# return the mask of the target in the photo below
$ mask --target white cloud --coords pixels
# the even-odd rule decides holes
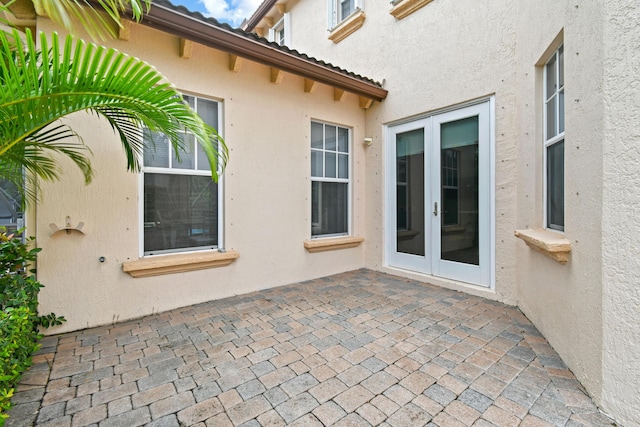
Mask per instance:
[[[233,26],[239,26],[244,19],[248,19],[255,11],[262,2],[262,0],[201,0],[210,16],[220,21],[227,22]]]

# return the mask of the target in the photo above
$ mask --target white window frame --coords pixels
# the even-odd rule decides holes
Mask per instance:
[[[543,133],[544,137],[543,154],[544,207],[543,218],[545,228],[557,232],[564,232],[566,214],[564,213],[565,203],[563,199],[563,212],[562,225],[558,224],[551,224],[548,213],[549,205],[549,184],[547,176],[549,166],[547,153],[549,148],[554,145],[565,141],[564,98],[564,75],[563,77],[564,65],[561,66],[561,60],[564,61],[564,53],[563,44],[560,44],[543,66]],[[554,81],[556,85],[548,97],[548,85],[551,84],[548,74],[548,65],[555,60],[554,73]],[[548,120],[548,108],[552,103],[555,110],[553,128],[553,134],[549,135],[548,129],[549,125]]]
[[[332,30],[350,16],[359,10],[364,10],[364,0],[328,0],[328,30]],[[341,11],[341,6],[344,1],[354,1],[354,7],[351,13],[346,16],[342,16]]]
[[[314,176],[310,168],[310,178],[311,182],[334,182],[347,184],[347,231],[343,233],[334,233],[317,235],[313,235],[313,226],[320,226],[320,223],[313,223],[313,191],[310,187],[311,212],[310,216],[311,222],[310,234],[312,239],[316,239],[338,237],[351,236],[352,230],[352,151],[353,129],[346,126],[320,120],[312,119],[308,128],[311,129],[311,124],[314,123],[323,125],[323,142],[326,141],[326,126],[336,126],[336,131],[340,128],[347,130],[347,153],[348,157],[347,162],[347,178],[339,178]],[[336,175],[339,175],[339,158],[338,154],[346,154],[340,151],[339,152],[338,141],[336,138]],[[334,152],[323,148],[321,149],[311,147],[311,137],[309,145],[310,152]],[[326,171],[323,154],[323,165],[322,170],[324,175]],[[322,197],[320,196],[318,204],[322,204]]]
[[[207,176],[211,177],[211,170],[183,169],[171,168],[173,161],[173,149],[170,144],[169,168],[144,166],[144,154],[141,154],[140,163],[142,166],[139,175],[139,186],[140,190],[139,205],[139,253],[140,257],[145,257],[178,253],[182,253],[216,249],[221,252],[224,252],[224,211],[223,206],[224,194],[223,175],[219,173],[217,185],[217,233],[218,237],[217,245],[149,251],[145,252],[144,241],[144,216],[145,212],[144,195],[144,177],[145,173],[169,174],[197,176]],[[223,108],[222,100],[210,97],[206,97],[183,92],[183,96],[193,98],[195,107],[194,109],[197,113],[197,99],[203,99],[217,103],[217,108],[218,126],[213,126],[222,138]],[[194,149],[194,164],[197,169],[198,159],[197,140]]]
[[[269,29],[269,35],[268,37],[269,41],[278,43],[279,45],[290,46],[291,44],[291,19],[290,12],[285,12],[282,18]],[[278,40],[278,33],[283,30],[284,36],[283,40]]]

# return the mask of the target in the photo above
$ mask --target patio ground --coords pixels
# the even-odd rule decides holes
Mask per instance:
[[[615,424],[598,409],[546,340],[518,309],[481,298],[367,270],[361,270],[192,306],[113,325],[43,338],[41,347],[12,401],[14,406],[6,426],[226,426],[443,426],[610,426]]]

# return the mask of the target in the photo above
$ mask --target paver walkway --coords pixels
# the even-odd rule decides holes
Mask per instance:
[[[361,270],[193,306],[118,324],[45,338],[15,397],[7,426],[201,426],[409,426],[610,426],[613,422],[601,413],[547,342],[518,309],[485,299],[366,270]]]

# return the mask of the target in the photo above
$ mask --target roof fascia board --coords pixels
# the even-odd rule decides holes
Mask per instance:
[[[268,66],[278,68],[286,72],[314,80],[318,82],[378,101],[385,99],[387,95],[387,90],[330,68],[322,66],[306,59],[278,49],[220,27],[212,25],[202,20],[181,13],[159,4],[154,4],[149,13],[144,15],[142,22],[143,24],[177,36],[186,38],[209,47],[215,48]]]
[[[243,29],[246,31],[252,31],[257,25],[275,5],[278,0],[264,0],[258,8],[250,18],[246,25]]]

